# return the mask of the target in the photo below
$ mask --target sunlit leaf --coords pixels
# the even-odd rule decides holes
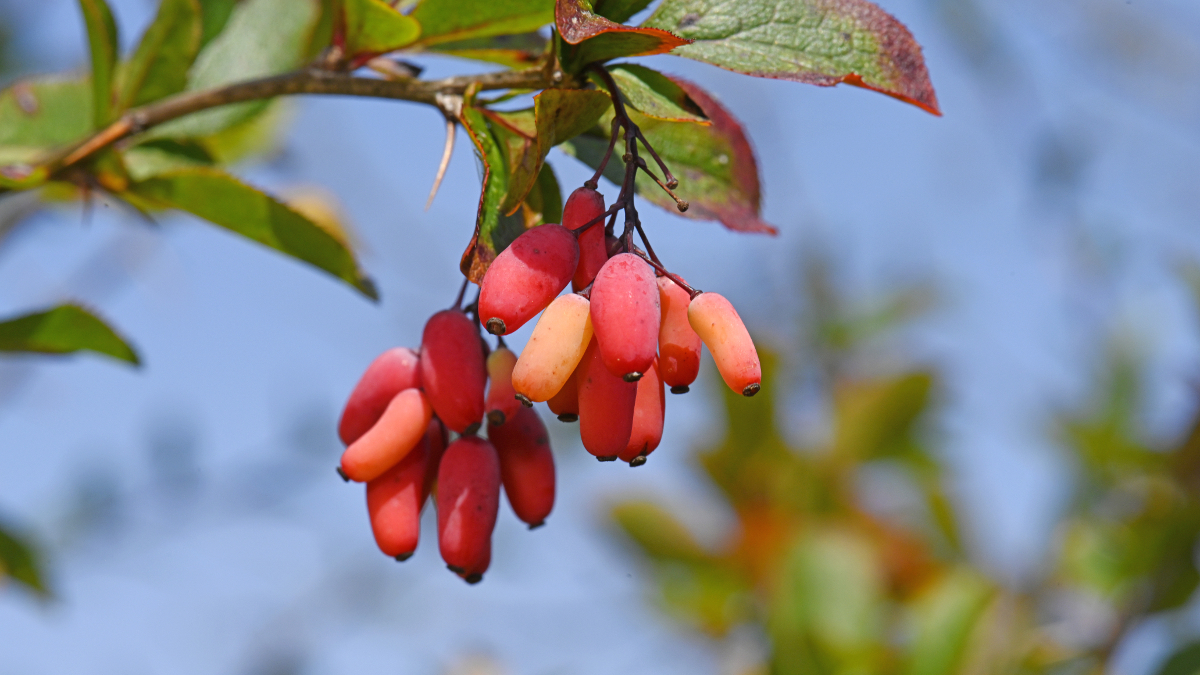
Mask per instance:
[[[624,63],[611,65],[607,67],[627,105],[647,116],[661,120],[674,121],[706,122],[707,118],[704,113],[681,86],[663,74],[640,65]],[[603,80],[593,75],[593,80],[600,86],[607,89]]]
[[[915,372],[883,380],[872,381],[844,382],[835,393],[836,436],[835,445],[838,453],[864,461],[896,454],[906,449],[911,440],[912,428],[926,408],[933,383],[932,373]]]
[[[130,191],[135,195],[159,206],[185,211],[321,269],[351,285],[370,298],[378,298],[373,283],[362,273],[352,253],[332,235],[320,226],[266,194],[257,190],[218,170],[206,168],[194,168],[171,171],[132,185]]]
[[[527,68],[535,65],[546,49],[547,40],[538,33],[521,33],[438,43],[427,47],[430,51],[463,58],[499,64],[514,69]]]
[[[629,538],[638,546],[642,553],[655,560],[692,561],[706,560],[711,557],[696,541],[687,528],[668,511],[656,503],[645,500],[630,500],[619,503],[613,508],[612,515],[616,523]]]
[[[618,23],[592,12],[590,0],[556,0],[554,19],[560,36],[566,45],[561,58],[567,70],[576,71],[593,62],[600,62],[620,57],[652,55],[668,52],[689,42],[667,31],[654,28],[635,28]]]
[[[414,43],[421,34],[422,26],[417,20],[400,12],[382,0],[343,0],[344,49],[347,56],[360,62],[364,58],[393,51]]]
[[[711,122],[708,126],[691,122],[671,122],[651,118],[634,111],[629,112],[631,119],[637,124],[679,181],[676,194],[691,205],[682,216],[699,220],[717,220],[730,229],[747,232],[777,233],[777,229],[760,219],[761,192],[755,155],[738,121],[714,99],[698,87],[679,78],[672,78],[701,109]],[[594,131],[573,140],[567,150],[592,167],[597,167],[607,145],[609,116],[605,116]],[[647,200],[671,211],[676,211],[676,203],[648,177],[639,173],[636,184],[638,194]],[[609,163],[605,175],[616,184],[620,185],[624,168],[618,157]],[[647,153],[642,152],[655,174],[661,173]]]
[[[91,86],[87,80],[51,77],[19,81],[0,93],[0,164],[21,161],[32,161],[40,152],[76,141],[91,131]]]
[[[170,139],[154,139],[127,149],[122,153],[124,165],[131,179],[135,181],[142,181],[156,175],[176,170],[212,165],[213,158],[203,145],[193,142]]]
[[[43,598],[50,596],[50,591],[46,585],[39,556],[29,541],[7,530],[4,526],[0,525],[0,586],[6,577],[22,584]]]
[[[963,568],[945,575],[917,597],[912,605],[912,627],[913,641],[904,670],[905,675],[950,675],[958,673],[973,633],[996,591],[992,584],[973,571]]]
[[[534,31],[554,20],[554,0],[507,0],[503,2],[492,0],[423,0],[413,12],[412,17],[420,23],[422,31],[420,43],[424,45]]]
[[[78,0],[84,19],[88,38],[92,69],[92,126],[97,128],[109,123],[112,117],[114,73],[118,56],[119,44],[117,27],[106,0]]]
[[[200,49],[203,30],[201,9],[197,0],[163,0],[154,20],[146,30],[133,56],[121,71],[119,79],[117,112],[166,97],[184,90],[187,85],[188,72]]]
[[[139,358],[134,349],[111,328],[88,310],[74,304],[66,304],[47,310],[4,320],[0,324],[0,352],[22,352],[52,354],[66,354],[85,350],[106,355],[138,365]]]
[[[679,47],[672,53],[750,75],[829,86],[843,82],[885,93],[940,116],[938,103],[918,44],[904,25],[868,0],[665,0],[642,25],[671,31],[694,42]]]

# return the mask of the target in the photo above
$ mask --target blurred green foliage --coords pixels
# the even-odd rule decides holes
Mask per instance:
[[[1112,350],[1094,400],[1080,412],[1061,416],[1055,428],[1078,467],[1078,478],[1036,579],[1018,589],[1004,585],[962,545],[960,506],[947,496],[945,464],[932,445],[929,423],[937,400],[937,373],[923,368],[888,370],[866,356],[875,340],[929,306],[932,295],[919,288],[902,290],[871,307],[855,308],[838,295],[823,260],[809,260],[803,350],[826,404],[828,433],[808,448],[789,441],[774,396],[786,378],[775,354],[764,354],[764,391],[752,400],[723,390],[727,426],[724,439],[694,455],[736,518],[736,526],[715,549],[701,545],[664,504],[644,497],[615,504],[614,523],[645,559],[663,608],[672,616],[715,638],[749,626],[768,644],[763,661],[746,671],[776,675],[851,674],[949,675],[955,673],[1101,673],[1107,667],[1117,645],[1132,625],[1153,613],[1175,611],[1191,598],[1198,580],[1194,551],[1200,528],[1200,422],[1182,443],[1159,448],[1137,424],[1142,401],[1140,364],[1122,350]],[[868,507],[864,477],[879,468],[901,476],[918,499],[900,515]],[[1182,648],[1162,669],[1163,675],[1197,672],[1200,654],[1193,644]]]

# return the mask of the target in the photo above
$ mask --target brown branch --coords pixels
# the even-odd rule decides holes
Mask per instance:
[[[432,80],[405,79],[393,80],[357,77],[342,73],[318,69],[307,69],[260,79],[235,83],[214,89],[183,93],[161,101],[128,111],[118,120],[81,143],[54,157],[47,163],[52,171],[58,171],[84,160],[103,148],[131,135],[196,112],[231,104],[280,96],[305,94],[357,96],[411,101],[437,106],[437,94],[462,94],[470,85],[477,85],[480,90],[513,89],[544,89],[555,85],[551,69],[536,68],[516,71],[505,71]]]

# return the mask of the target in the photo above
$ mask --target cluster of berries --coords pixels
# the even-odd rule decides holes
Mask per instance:
[[[477,302],[466,310],[456,308],[435,313],[424,327],[420,354],[399,346],[384,353],[371,364],[349,397],[338,430],[346,448],[338,470],[345,479],[366,483],[368,510],[376,543],[384,553],[402,561],[411,556],[418,544],[421,509],[435,491],[439,547],[446,566],[472,584],[488,569],[501,485],[516,515],[532,529],[544,523],[555,502],[555,472],[547,432],[532,403],[545,401],[562,422],[579,422],[583,446],[601,461],[623,460],[633,467],[643,464],[662,439],[666,388],[685,394],[699,372],[701,344],[707,345],[726,384],[749,397],[760,389],[761,369],[755,347],[734,308],[720,294],[699,292],[596,224],[607,216],[602,195],[588,186],[575,191],[564,206],[563,225],[547,224],[527,230],[495,258],[484,277]],[[519,359],[501,340],[491,351],[468,312],[472,311],[492,335],[507,335],[542,313]],[[486,418],[487,441],[476,435]],[[570,282],[575,292],[559,295]],[[458,436],[448,444],[448,431]]]

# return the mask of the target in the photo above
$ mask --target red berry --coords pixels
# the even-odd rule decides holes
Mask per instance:
[[[506,495],[515,514],[532,529],[542,524],[553,508],[555,496],[555,467],[548,434],[539,414],[532,408],[521,407],[514,418],[502,425],[488,425],[489,439],[496,448],[499,458],[502,481]]]
[[[645,458],[658,447],[662,437],[665,412],[665,395],[663,383],[659,376],[657,361],[638,382],[632,429],[628,444],[619,456],[621,460],[637,466],[645,462]]]
[[[661,317],[659,291],[653,269],[644,261],[634,254],[622,253],[609,259],[598,273],[591,291],[591,314],[592,324],[604,363],[610,373],[619,377],[644,373],[651,365],[656,355]]]
[[[578,235],[579,260],[572,279],[572,289],[578,292],[590,284],[609,257],[605,240],[605,224],[600,221]],[[575,190],[569,197],[563,209],[563,226],[571,230],[579,228],[605,213],[604,196],[597,191],[587,187],[582,187]]]
[[[513,386],[513,369],[517,361],[517,356],[510,350],[505,347],[500,347],[489,355],[486,360],[489,382],[486,400],[487,417],[490,424],[502,424],[513,416],[521,406]]]
[[[592,338],[589,301],[580,295],[568,294],[556,298],[541,316],[523,352],[512,372],[512,385],[516,392],[535,402],[547,401],[561,389],[576,367]]]
[[[548,305],[570,281],[579,260],[579,248],[574,234],[557,224],[547,224],[527,230],[499,254],[489,267],[482,281],[478,305],[480,319],[490,333],[500,335],[507,335],[518,329]]]
[[[719,294],[704,292],[690,301],[688,312],[689,323],[708,348],[724,381],[732,390],[751,397],[759,391],[761,384],[761,364],[752,340],[742,321],[729,301]]]
[[[375,425],[347,448],[342,455],[340,467],[343,475],[350,480],[365,482],[373,480],[398,463],[417,446],[425,433],[432,414],[431,406],[422,391],[417,389],[406,389],[395,396]]]
[[[445,310],[432,315],[424,328],[420,358],[422,385],[434,410],[447,428],[462,434],[473,427],[477,430],[484,413],[484,391],[486,384],[485,362],[478,329],[465,314],[457,310]]]
[[[366,494],[369,517],[376,543],[382,552],[401,561],[406,560],[416,549],[419,539],[420,517],[430,487],[428,478],[430,464],[437,461],[441,449],[432,447],[433,443],[440,443],[441,426],[437,420],[431,420],[427,432],[415,448],[398,463],[378,477],[367,483]]]
[[[578,367],[563,385],[557,394],[547,401],[548,408],[556,415],[560,421],[569,423],[577,421],[579,417],[579,405],[577,383]]]
[[[698,375],[702,340],[692,328],[688,320],[689,293],[665,276],[657,279],[660,294],[661,314],[661,325],[659,335],[659,356],[658,363],[659,373],[664,383],[672,389],[673,393],[685,393]]]
[[[467,573],[474,569],[485,559],[490,547],[490,540],[497,516],[501,480],[499,462],[495,448],[486,440],[473,436],[462,436],[447,447],[441,459],[438,475],[437,506],[439,545],[442,558],[455,573]]]
[[[404,390],[421,387],[418,356],[415,351],[401,346],[385,351],[370,364],[351,393],[343,411],[338,430],[339,436],[345,445],[350,445],[370,429],[380,417],[395,395]]]
[[[593,339],[579,366],[577,376],[580,434],[585,450],[604,461],[615,460],[626,447],[631,435],[636,397],[638,388],[636,382],[628,382],[620,377],[612,375],[604,365],[597,342]]]
[[[428,458],[426,464],[426,473],[423,488],[422,504],[432,491],[436,482],[441,458],[446,448],[448,440],[446,428],[438,418],[433,417],[430,421],[423,443],[427,444],[428,450]]]

